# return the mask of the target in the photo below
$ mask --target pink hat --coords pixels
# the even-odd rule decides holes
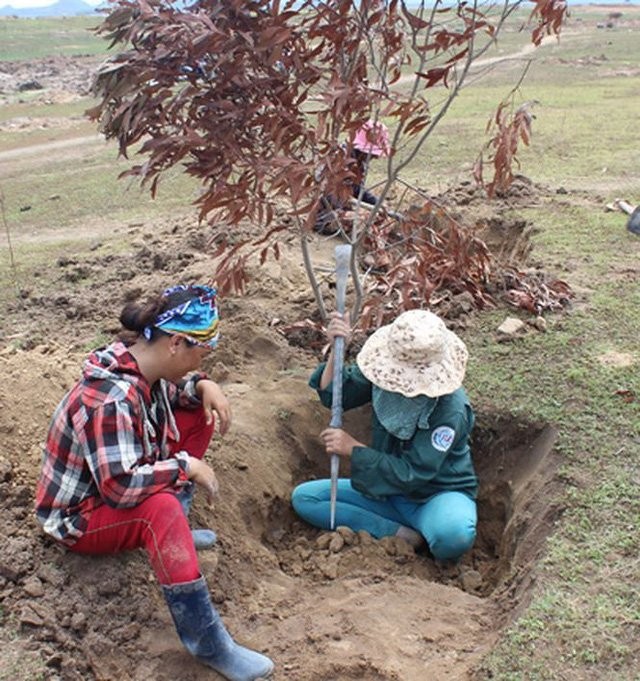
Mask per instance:
[[[388,156],[390,152],[389,130],[383,122],[376,122],[370,119],[360,127],[356,133],[352,143],[354,148],[364,153],[369,154],[374,157]]]

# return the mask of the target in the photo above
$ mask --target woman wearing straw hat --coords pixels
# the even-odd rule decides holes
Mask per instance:
[[[474,415],[462,385],[468,354],[464,344],[432,311],[412,310],[401,314],[393,323],[380,328],[366,341],[352,366],[345,367],[343,373],[343,408],[347,410],[372,402],[372,442],[370,446],[360,442],[343,429],[327,428],[320,434],[326,451],[350,459],[351,478],[338,480],[336,524],[367,531],[375,537],[400,536],[417,548],[425,539],[434,558],[444,561],[457,560],[474,544],[476,530],[476,496],[478,484],[471,457],[469,438],[474,422]],[[293,491],[292,502],[295,511],[310,524],[329,530],[330,516],[330,480],[304,482]],[[325,406],[331,407],[334,356],[330,354],[328,361],[317,368],[309,381]],[[334,313],[328,328],[329,340],[341,335],[348,340],[351,330],[348,318]]]

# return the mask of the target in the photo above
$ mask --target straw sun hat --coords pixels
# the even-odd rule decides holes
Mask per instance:
[[[407,397],[422,395],[436,397],[451,393],[462,385],[468,354],[465,344],[456,334],[448,330],[442,320],[432,312],[421,310],[410,310],[399,315],[391,324],[381,327],[367,339],[355,360],[365,377],[375,385],[387,391],[399,393]]]

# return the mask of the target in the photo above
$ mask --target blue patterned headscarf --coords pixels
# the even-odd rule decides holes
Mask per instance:
[[[144,337],[151,339],[153,327],[170,334],[180,334],[199,345],[213,349],[217,346],[219,335],[219,320],[216,302],[216,289],[208,286],[200,285],[179,285],[166,289],[163,293],[163,298],[182,291],[193,293],[193,297],[186,301],[160,314],[153,325],[144,329]]]

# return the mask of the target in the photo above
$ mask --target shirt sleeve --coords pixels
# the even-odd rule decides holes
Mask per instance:
[[[167,382],[167,386],[170,402],[173,407],[178,406],[184,408],[196,406],[200,406],[201,402],[197,394],[196,389],[197,384],[200,380],[208,378],[207,374],[203,372],[197,372],[181,380],[178,384],[174,384]]]
[[[356,364],[343,367],[343,389],[342,398],[343,402],[342,406],[345,411],[361,406],[371,401],[372,385],[364,376]],[[331,409],[333,397],[333,381],[324,389],[320,389],[320,380],[325,367],[327,363],[321,363],[316,369],[311,376],[309,382],[310,387],[316,390],[323,405]]]
[[[150,462],[146,460],[142,441],[136,427],[131,405],[125,402],[109,402],[94,410],[90,419],[83,428],[85,459],[98,488],[100,496],[107,505],[117,508],[133,507],[156,492],[173,487],[179,479],[186,479],[186,471],[188,463],[188,455],[182,451],[167,459]]]
[[[412,439],[403,443],[399,452],[395,453],[381,451],[368,447],[354,447],[351,458],[351,480],[353,488],[369,496],[380,497],[398,494],[409,495],[419,492],[425,484],[433,480],[438,474],[444,461],[455,448],[457,443],[466,437],[468,429],[464,415],[460,413],[452,413],[445,422],[428,429],[418,429]]]
[[[366,189],[362,190],[362,196],[360,197],[361,185],[353,184],[353,198],[358,199],[359,197],[362,202],[371,205],[375,205],[379,199],[376,196]]]

